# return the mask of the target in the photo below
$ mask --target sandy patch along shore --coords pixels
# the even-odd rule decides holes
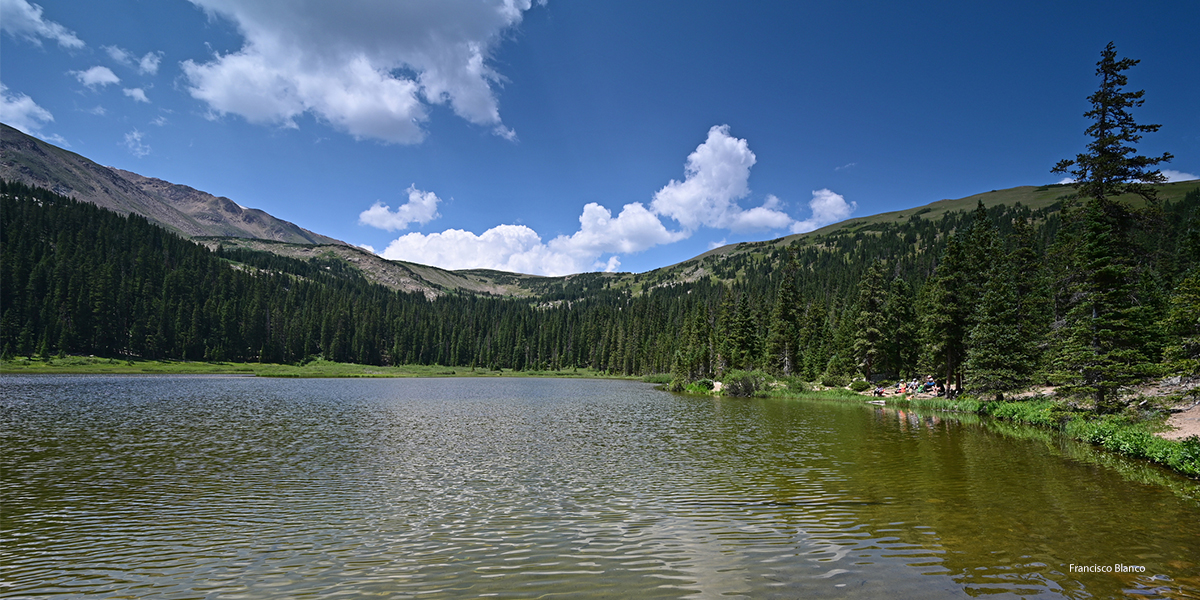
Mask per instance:
[[[1168,419],[1166,423],[1169,429],[1158,434],[1161,437],[1172,440],[1179,440],[1187,438],[1194,435],[1200,435],[1200,405],[1195,405],[1187,410],[1172,414]]]

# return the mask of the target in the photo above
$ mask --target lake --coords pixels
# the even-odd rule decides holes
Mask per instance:
[[[290,380],[233,377],[7,376],[0,379],[0,420],[3,505],[0,514],[0,598],[468,598],[787,598],[1200,597],[1200,489],[1197,482],[1040,431],[963,417],[829,401],[676,396],[633,381],[463,378]]]

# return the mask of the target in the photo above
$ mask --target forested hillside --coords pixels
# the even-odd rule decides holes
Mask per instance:
[[[420,364],[509,369],[589,367],[623,374],[674,373],[682,379],[711,378],[731,369],[759,369],[812,382],[932,374],[962,388],[990,395],[1045,380],[1071,384],[1075,372],[1104,364],[1128,382],[1168,371],[1195,368],[1200,330],[1200,185],[1180,199],[1096,216],[1070,197],[1045,209],[999,205],[943,213],[935,220],[914,214],[904,223],[876,223],[779,244],[765,241],[740,253],[665,270],[619,278],[600,273],[545,279],[540,297],[519,299],[458,292],[431,299],[370,283],[342,260],[302,260],[242,249],[207,249],[134,216],[124,216],[39,189],[5,181],[0,186],[0,347],[5,356],[75,354],[196,360],[300,362],[313,358],[370,364]],[[1109,349],[1082,342],[1080,328],[1095,327],[1085,312],[1097,277],[1106,279],[1119,318],[1102,326],[1124,345]]]

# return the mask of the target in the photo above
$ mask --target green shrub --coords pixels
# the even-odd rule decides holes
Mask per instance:
[[[642,377],[643,381],[650,383],[658,384],[662,385],[671,384],[675,378],[671,374],[665,373],[658,373],[656,374],[649,374]]]
[[[714,384],[713,380],[704,378],[697,380],[693,383],[700,388],[705,390],[710,391],[714,388]]]
[[[737,397],[750,397],[755,395],[766,388],[771,379],[766,373],[756,370],[752,371],[730,370],[724,378],[724,390],[727,395]]]
[[[856,392],[862,392],[866,390],[871,387],[870,383],[864,380],[856,380],[850,383],[850,389]]]
[[[822,378],[821,383],[823,386],[830,387],[844,387],[849,384],[849,378],[844,376],[831,375],[827,375]]]
[[[667,389],[672,392],[681,392],[685,391],[686,386],[686,382],[683,378],[677,377],[672,379],[667,386]]]

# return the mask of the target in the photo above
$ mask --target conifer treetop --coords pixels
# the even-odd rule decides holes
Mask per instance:
[[[1127,193],[1138,194],[1150,201],[1156,198],[1156,190],[1150,185],[1165,182],[1167,178],[1155,166],[1174,157],[1166,152],[1156,158],[1138,155],[1135,147],[1144,133],[1155,132],[1160,128],[1160,124],[1144,125],[1136,123],[1128,109],[1143,106],[1144,90],[1123,91],[1128,82],[1124,72],[1141,61],[1128,58],[1118,59],[1114,43],[1109,42],[1097,64],[1096,74],[1101,78],[1100,88],[1088,98],[1093,108],[1084,114],[1092,123],[1084,133],[1094,139],[1087,145],[1087,152],[1078,154],[1075,159],[1063,159],[1053,168],[1051,172],[1071,175],[1075,180],[1075,185],[1080,196],[1104,200]]]

